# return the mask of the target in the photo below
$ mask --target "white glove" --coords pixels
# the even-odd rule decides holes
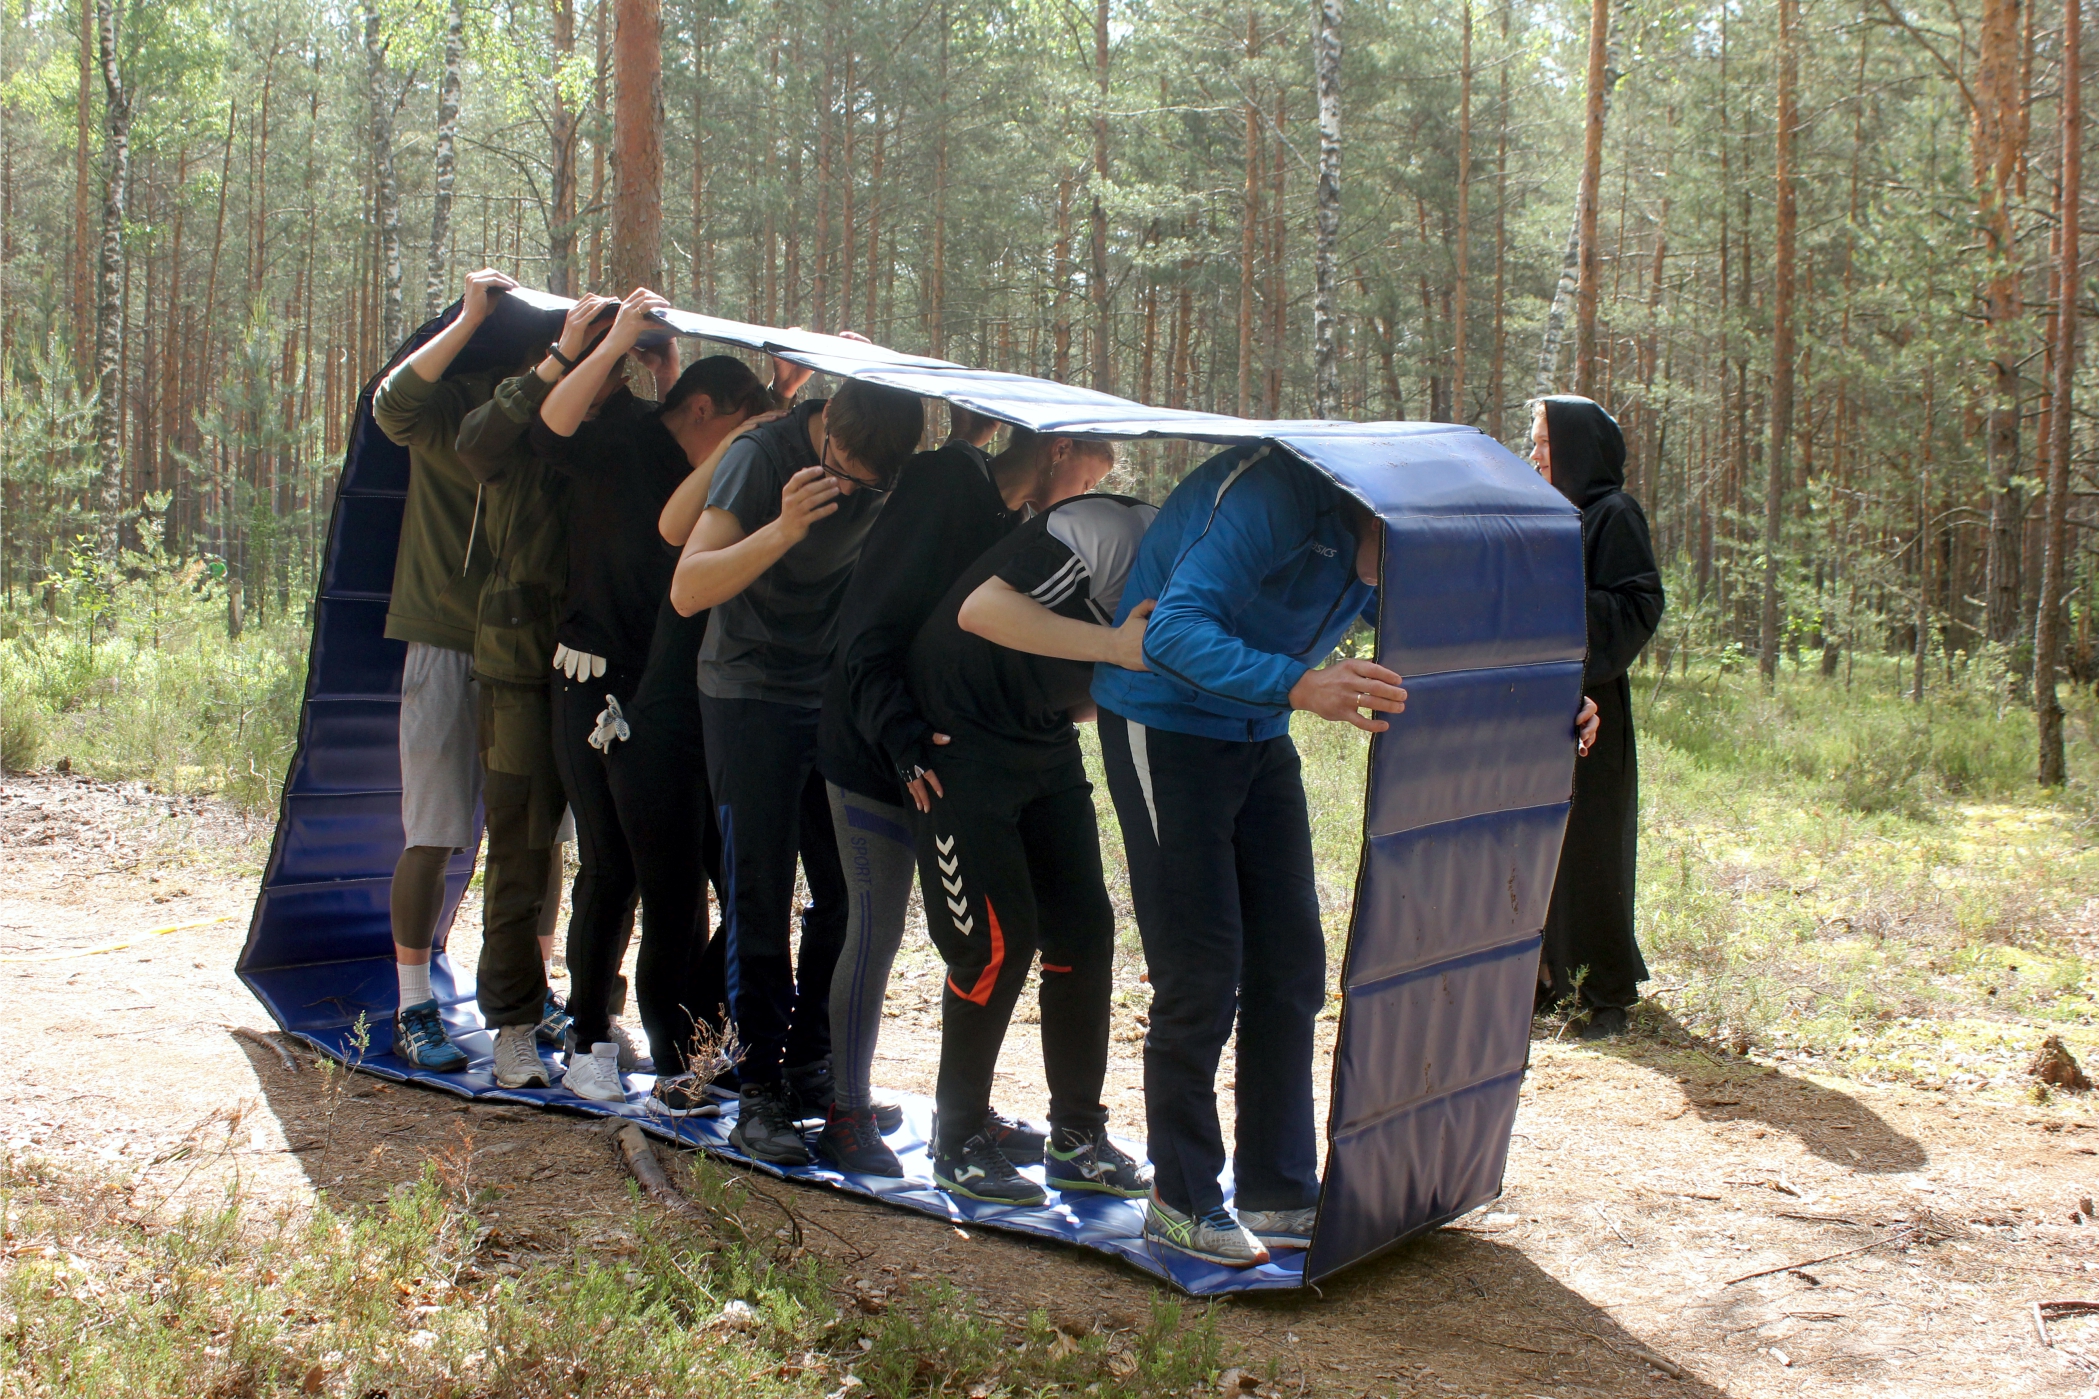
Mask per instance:
[[[594,728],[587,738],[587,744],[609,754],[612,743],[631,738],[631,729],[615,696],[607,694],[607,708],[597,716]]]
[[[606,661],[602,657],[570,648],[557,643],[553,661],[554,668],[561,671],[573,681],[580,681],[601,676],[606,670]]]

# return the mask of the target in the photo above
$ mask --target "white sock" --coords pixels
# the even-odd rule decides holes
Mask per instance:
[[[397,972],[399,984],[399,1006],[406,1007],[434,999],[428,964],[410,964],[397,961]]]

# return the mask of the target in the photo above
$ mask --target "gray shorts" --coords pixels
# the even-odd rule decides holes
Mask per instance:
[[[479,753],[478,692],[471,654],[410,641],[404,667],[398,732],[402,788],[401,809],[406,845],[464,848],[474,839],[473,824],[483,785]]]

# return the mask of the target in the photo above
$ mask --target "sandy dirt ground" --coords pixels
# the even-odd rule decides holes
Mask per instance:
[[[2047,1105],[1854,1082],[1723,1053],[1661,1020],[1635,1039],[1599,1048],[1538,1036],[1500,1202],[1303,1295],[1221,1303],[1216,1314],[1233,1362],[1271,1380],[1263,1393],[1345,1396],[2099,1395],[2099,1330],[2073,1317],[2036,1328],[2036,1302],[2099,1299],[2099,1105],[2060,1097]],[[269,1022],[232,973],[269,832],[209,803],[56,775],[0,782],[0,1054],[0,1145],[77,1167],[129,1173],[166,1217],[239,1183],[279,1204],[377,1201],[433,1154],[471,1144],[476,1173],[499,1190],[485,1266],[496,1273],[600,1241],[627,1207],[628,1183],[592,1122],[508,1106],[468,1107],[442,1094],[360,1078],[333,1104],[318,1071],[286,1072],[273,1052],[231,1032]],[[1154,1292],[1143,1276],[1076,1249],[976,1232],[812,1189],[795,1190],[811,1239],[865,1288],[913,1277],[946,1279],[1013,1320],[1039,1306],[1068,1331],[1136,1325]],[[926,1092],[937,1060],[936,971],[917,953],[900,965],[877,1072],[885,1086]],[[1133,965],[1125,968],[1109,1102],[1124,1131],[1142,1131],[1136,1057],[1144,995]],[[1020,1025],[1001,1066],[1000,1105],[1038,1113],[1044,1098],[1031,1026]],[[454,945],[469,956],[477,910],[468,904]]]

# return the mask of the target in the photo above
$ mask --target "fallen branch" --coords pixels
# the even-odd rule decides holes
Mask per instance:
[[[699,1209],[672,1182],[648,1139],[639,1127],[630,1122],[620,1125],[613,1134],[613,1141],[623,1163],[649,1197],[671,1213],[687,1217],[697,1214]]]
[[[1732,1286],[1742,1282],[1776,1274],[1804,1269],[1808,1267],[1865,1253],[1899,1240],[1904,1235],[1896,1234],[1856,1248],[1815,1258],[1780,1265],[1727,1280],[1723,1285]]]
[[[300,1065],[288,1048],[264,1032],[243,1026],[233,1028],[230,1033],[235,1037],[254,1043],[275,1053],[285,1070],[294,1073],[299,1071]]]

